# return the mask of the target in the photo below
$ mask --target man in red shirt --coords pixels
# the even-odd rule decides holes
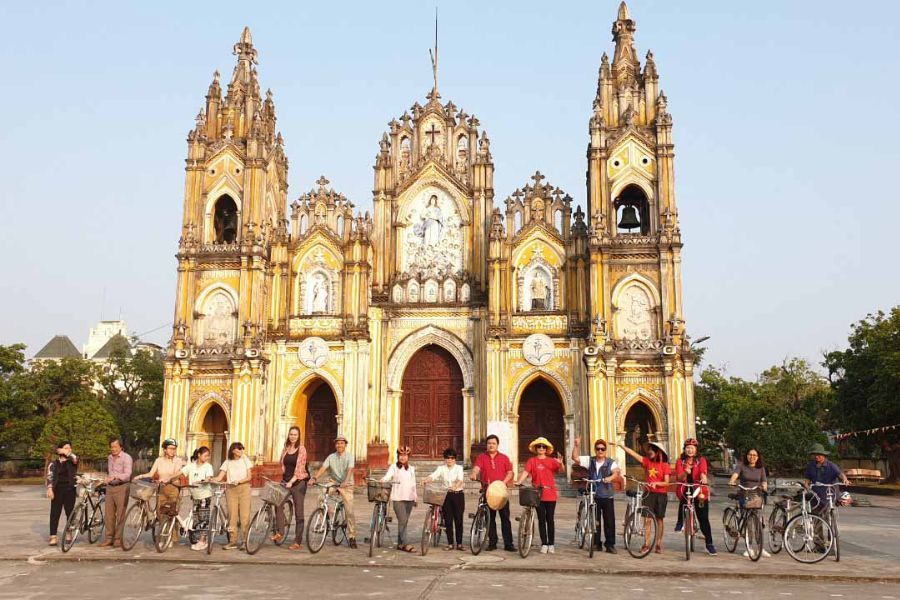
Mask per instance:
[[[655,515],[657,523],[656,548],[656,553],[662,553],[662,541],[664,529],[663,523],[667,506],[668,495],[668,487],[671,472],[666,451],[661,444],[652,441],[647,443],[645,457],[623,444],[616,444],[635,460],[640,461],[644,469],[646,482],[650,484],[648,497],[644,499],[644,505]],[[650,527],[645,527],[647,534],[642,552],[648,551],[653,541],[649,539]]]
[[[499,437],[492,434],[487,437],[486,442],[487,451],[477,458],[472,471],[471,480],[478,480],[480,475],[482,487],[485,488],[494,481],[502,481],[506,486],[513,480],[513,468],[509,458],[498,451],[499,443]],[[508,501],[505,506],[498,511],[491,509],[489,516],[489,543],[487,550],[496,550],[498,539],[496,525],[496,516],[499,511],[505,551],[516,551],[513,542]]]

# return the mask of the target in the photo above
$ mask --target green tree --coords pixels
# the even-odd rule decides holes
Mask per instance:
[[[859,430],[876,428],[900,423],[900,306],[896,306],[887,314],[880,312],[870,315],[853,325],[848,339],[849,347],[845,350],[829,352],[825,356],[824,364],[828,370],[831,385],[836,395],[835,418],[843,430]],[[857,440],[861,447],[870,449],[878,439],[872,436]]]
[[[0,346],[0,457],[7,459],[29,456],[33,441],[39,434],[44,421],[29,389],[24,355],[25,345],[17,344],[8,346]]]
[[[96,398],[92,398],[68,404],[47,420],[33,450],[33,456],[43,457],[60,441],[66,440],[70,441],[76,454],[85,458],[98,459],[107,456],[109,439],[119,436],[115,420]]]
[[[93,386],[97,373],[95,365],[89,361],[79,358],[64,358],[60,360],[44,361],[34,364],[30,371],[25,373],[27,390],[23,390],[31,395],[41,414],[49,418],[69,404],[87,400],[95,397]]]
[[[161,357],[147,350],[139,350],[133,356],[126,342],[123,339],[121,345],[113,347],[108,361],[104,366],[99,381],[104,390],[102,404],[115,419],[124,441],[130,452],[157,447],[159,443],[159,423],[156,418],[161,415],[164,379],[164,369]]]

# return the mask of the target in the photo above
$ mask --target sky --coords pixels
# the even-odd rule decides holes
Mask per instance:
[[[163,345],[170,336],[184,181],[185,140],[216,68],[227,83],[234,64],[231,49],[246,24],[251,27],[262,89],[272,88],[290,163],[290,201],[309,189],[322,173],[363,211],[370,208],[375,153],[387,124],[430,90],[434,1],[349,2],[3,2],[0,156],[0,249],[5,257],[0,298],[0,344],[25,343],[31,355],[55,334],[68,334],[79,348],[98,319],[124,318],[132,332]],[[900,269],[896,266],[900,204],[896,175],[900,162],[900,120],[894,115],[900,96],[900,2],[876,1],[856,5],[835,1],[752,2],[632,0],[639,57],[652,48],[674,123],[677,198],[683,236],[685,316],[692,337],[708,336],[706,361],[746,378],[795,355],[819,364],[822,352],[844,346],[852,322],[900,303]],[[589,120],[602,52],[612,53],[610,29],[619,2],[457,1],[440,4],[440,89],[444,99],[476,115],[492,140],[497,205],[537,170],[583,205]]]

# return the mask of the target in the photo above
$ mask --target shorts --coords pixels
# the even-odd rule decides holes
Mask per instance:
[[[668,494],[651,492],[643,499],[643,505],[651,511],[655,515],[657,519],[664,519],[667,507],[668,499]]]

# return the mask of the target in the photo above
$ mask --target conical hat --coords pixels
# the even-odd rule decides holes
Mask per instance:
[[[496,511],[502,509],[507,503],[509,494],[508,489],[504,482],[499,480],[491,483],[488,487],[486,493],[486,502],[491,509]]]

